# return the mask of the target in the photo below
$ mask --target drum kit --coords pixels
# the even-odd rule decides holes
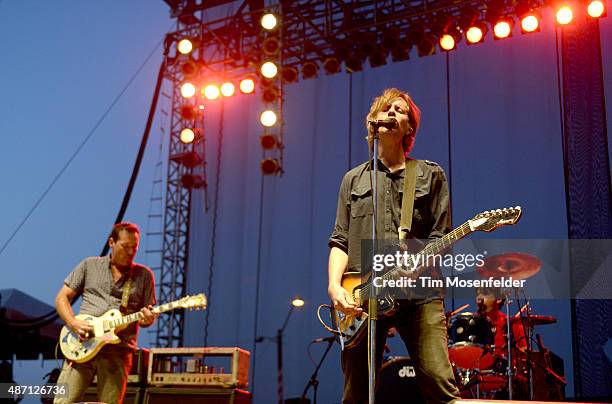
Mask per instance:
[[[557,322],[553,316],[531,314],[529,300],[524,298],[525,303],[522,308],[518,289],[508,289],[502,292],[501,300],[505,306],[505,315],[503,330],[498,330],[500,323],[494,324],[484,312],[463,312],[469,305],[465,305],[452,312],[447,314],[449,357],[455,373],[455,378],[462,398],[507,399],[534,399],[534,368],[543,368],[561,383],[565,383],[564,378],[556,373],[548,366],[534,363],[533,358],[540,354],[533,349],[531,342],[534,327]],[[477,269],[484,278],[511,277],[516,280],[526,279],[538,273],[542,265],[538,258],[522,253],[507,253],[490,257]],[[408,394],[418,394],[414,368],[409,357],[396,357],[382,364],[379,391],[392,391],[398,394],[398,389]],[[514,298],[521,309],[516,315],[510,316],[511,297],[514,291]],[[512,331],[522,327],[525,340],[519,344]],[[504,347],[495,346],[496,335],[503,332]],[[542,344],[538,335],[538,345]],[[546,349],[541,345],[541,352]]]

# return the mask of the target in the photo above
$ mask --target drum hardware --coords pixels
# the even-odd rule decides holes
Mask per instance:
[[[494,277],[492,278],[511,277],[514,279],[521,280],[528,279],[540,271],[541,267],[541,261],[536,257],[529,254],[518,252],[494,255],[485,259],[484,264],[478,267],[478,272],[485,278]],[[507,298],[505,302],[507,319],[506,317],[508,356],[508,364],[507,371],[509,399],[512,400],[513,396],[512,346],[514,346],[511,325],[510,306],[511,302],[509,298],[512,289],[507,289],[506,294]],[[518,290],[515,290],[516,301],[519,306],[519,320],[522,322],[525,335],[527,339],[527,348],[531,350],[529,329],[523,321],[524,317],[520,316],[524,309],[520,304]],[[528,354],[529,387],[530,397],[533,397],[533,376],[531,371],[530,358]],[[530,309],[528,301],[525,306],[528,319],[530,315]]]
[[[461,368],[468,369],[486,369],[492,367],[494,358],[491,347],[494,343],[495,328],[488,317],[479,315],[478,313],[465,312],[458,315],[451,320],[449,331],[449,357],[451,361]]]

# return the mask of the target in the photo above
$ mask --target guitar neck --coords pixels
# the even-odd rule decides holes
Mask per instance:
[[[468,220],[460,226],[456,228],[441,238],[434,242],[430,244],[418,253],[424,255],[430,255],[437,254],[445,250],[459,240],[469,235],[472,231]]]
[[[441,238],[430,244],[415,255],[428,256],[438,254],[443,251],[444,251],[459,240],[473,232],[468,221],[466,221],[460,226],[456,228]],[[382,277],[385,279],[390,279],[399,268],[394,268]],[[415,257],[410,255],[411,267],[415,268]]]
[[[131,314],[123,316],[119,319],[110,321],[108,325],[112,328],[132,323],[137,321],[144,317],[143,312],[136,312]],[[178,301],[171,302],[154,307],[151,311],[155,313],[161,313],[175,309],[180,306]]]

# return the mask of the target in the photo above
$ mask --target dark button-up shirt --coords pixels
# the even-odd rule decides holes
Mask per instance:
[[[365,162],[346,173],[340,187],[335,225],[328,246],[339,248],[348,254],[348,271],[361,271],[361,240],[372,239],[372,219],[373,209],[370,178],[370,162]],[[443,169],[436,163],[425,160],[418,160],[416,167],[417,172],[411,238],[427,241],[439,238],[451,231],[451,216],[448,184]],[[404,170],[393,173],[379,160],[378,165],[378,197],[379,213],[377,219],[377,239],[398,241],[398,229],[400,225],[404,180]]]
[[[64,281],[67,286],[77,292],[77,296],[82,295],[82,301],[79,313],[100,316],[110,309],[120,309],[125,284],[129,273],[124,274],[116,283],[113,279],[110,264],[110,255],[102,257],[89,257],[80,262]],[[124,315],[139,311],[143,306],[155,304],[154,275],[148,267],[134,263],[132,268],[129,272],[132,279],[127,309],[121,311]],[[120,346],[131,348],[137,348],[137,323],[132,323],[125,329],[117,333],[121,340]]]

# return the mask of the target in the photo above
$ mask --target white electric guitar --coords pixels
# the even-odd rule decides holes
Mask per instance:
[[[86,339],[80,338],[79,335],[66,326],[63,327],[60,334],[60,343],[61,351],[67,359],[79,363],[83,363],[88,361],[94,357],[106,344],[116,344],[120,342],[120,338],[114,333],[127,327],[130,323],[135,322],[143,317],[142,312],[137,312],[123,316],[118,309],[111,309],[99,317],[85,314],[78,314],[76,318],[87,322],[92,326],[93,330],[92,335]],[[202,293],[194,296],[187,296],[175,301],[157,306],[151,310],[155,313],[160,313],[179,308],[190,309],[205,309],[207,305],[207,300],[205,295]]]

